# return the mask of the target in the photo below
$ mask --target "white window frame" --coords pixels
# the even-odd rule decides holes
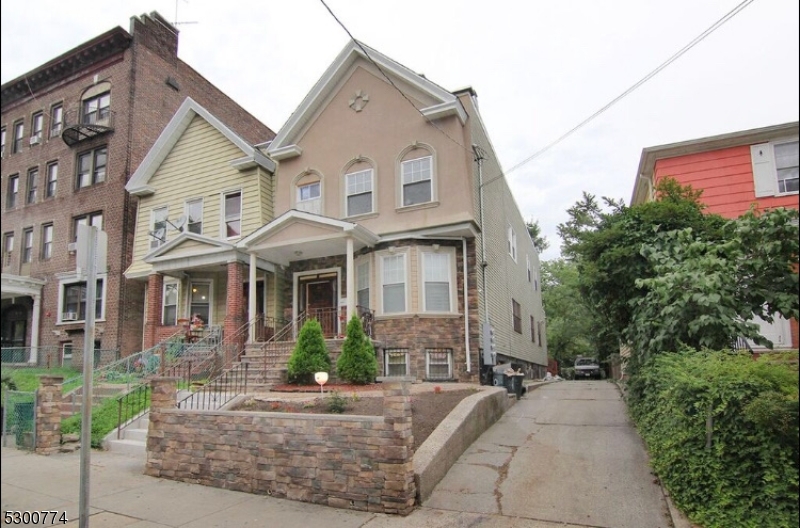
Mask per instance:
[[[203,197],[197,198],[187,199],[184,204],[184,212],[186,220],[184,232],[191,232],[197,234],[202,234],[203,229],[204,205]],[[193,217],[190,213],[192,206],[199,204],[199,221],[195,218],[196,221],[192,221]],[[199,225],[199,231],[192,230],[192,225]]]
[[[384,349],[384,374],[388,377],[404,377],[410,375],[410,356],[409,349],[405,348],[390,348],[388,349]],[[389,359],[391,355],[404,356],[404,366],[405,372],[402,374],[394,374],[390,373],[390,367]],[[398,363],[394,365],[400,365]]]
[[[3,266],[9,266],[13,258],[14,247],[15,239],[15,233],[13,231],[4,233],[3,238]]]
[[[345,208],[347,217],[355,217],[375,213],[375,183],[374,172],[372,168],[368,168],[347,174],[345,176]],[[370,206],[368,211],[355,213],[351,213],[350,208],[350,197],[355,196],[360,196],[366,194],[370,194]],[[356,181],[351,184],[351,180],[356,180],[365,175],[367,176],[366,181]],[[359,186],[363,184],[363,189]]]
[[[420,248],[419,255],[420,281],[420,304],[423,312],[432,313],[457,313],[457,303],[455,297],[455,263],[456,257],[455,252],[455,248],[444,248],[436,249]],[[427,304],[427,285],[429,281],[428,271],[425,260],[427,255],[439,255],[444,256],[448,259],[446,264],[447,270],[448,296],[449,309],[444,311],[430,309]]]
[[[65,296],[67,287],[74,284],[86,282],[85,278],[79,277],[73,273],[59,279],[58,302],[58,309],[57,324],[73,324],[85,321],[85,319],[81,319],[65,321],[63,319]],[[101,302],[101,315],[95,319],[99,322],[104,321],[106,316],[108,283],[106,273],[99,274],[97,276],[97,281],[102,283]]]
[[[509,224],[507,227],[507,233],[508,253],[516,263],[517,260],[517,236],[515,231],[513,227]]]
[[[530,256],[529,254],[526,254],[526,263],[527,275],[527,279],[529,283],[532,282],[532,266]]]
[[[781,145],[798,142],[797,136],[761,144],[751,145],[751,158],[754,182],[755,197],[759,197],[797,195],[798,191],[781,192],[778,177],[778,173],[777,162],[775,154],[775,147]]]
[[[60,136],[63,126],[63,103],[58,103],[51,106],[50,113],[50,132],[49,134],[50,138]]]
[[[58,162],[52,162],[47,164],[46,169],[45,195],[45,199],[55,197],[57,192],[58,182]]]
[[[243,210],[244,204],[243,202],[244,194],[240,188],[222,193],[221,198],[221,220],[220,237],[223,239],[234,239],[241,238],[243,229]],[[228,196],[239,194],[239,210],[238,214],[228,213],[226,208]],[[239,233],[234,235],[228,235],[228,222],[234,222],[239,221]]]
[[[435,202],[436,198],[435,187],[435,175],[433,159],[433,155],[428,155],[402,161],[400,165],[400,207],[412,207]],[[411,204],[406,203],[406,185],[410,185],[417,184],[424,181],[428,181],[430,188],[430,200]],[[406,172],[407,168],[413,164],[422,160],[428,160],[428,178],[414,179],[414,173],[412,169],[409,173],[410,181],[407,181]]]
[[[450,380],[454,378],[453,365],[453,350],[449,348],[440,349],[432,348],[426,348],[425,351],[426,373],[426,379],[431,381],[436,380]],[[431,363],[431,353],[442,353],[447,353],[447,361],[448,373],[447,377],[432,377],[430,369]]]
[[[164,281],[162,293],[162,303],[161,324],[164,326],[176,326],[179,317],[180,293],[180,281]],[[166,319],[166,311],[169,306],[174,306],[171,304],[167,304],[167,289],[175,287],[175,301],[174,305],[175,313],[174,319],[169,325]]]
[[[54,227],[53,223],[42,224],[41,257],[42,260],[48,260],[52,258],[53,250]]]
[[[32,140],[31,143],[32,145],[34,140],[40,143],[43,139],[44,115],[45,114],[41,111],[32,114],[31,125],[31,136]]]
[[[321,179],[316,181],[296,185],[295,196],[295,204],[297,209],[303,211],[318,214],[322,214],[322,183]],[[303,189],[310,189],[316,186],[318,195],[312,197],[309,192],[309,198],[303,198]]]
[[[30,264],[33,259],[34,235],[33,227],[29,227],[24,229],[23,228],[22,237],[22,264]]]
[[[380,273],[379,277],[380,291],[380,313],[384,315],[394,315],[408,313],[409,301],[409,286],[408,259],[407,252],[401,252],[393,253],[389,252],[380,255],[379,260]],[[384,289],[387,283],[384,282],[385,278],[385,261],[391,258],[401,258],[403,269],[403,282],[404,306],[402,311],[398,311],[386,312],[385,305],[386,302]],[[392,282],[387,284],[400,284],[401,283]]]
[[[150,219],[150,234],[149,249],[151,250],[156,249],[166,243],[167,239],[167,221],[169,213],[169,209],[168,206],[159,206],[151,208]],[[162,239],[157,238],[158,229],[163,229],[163,235]]]

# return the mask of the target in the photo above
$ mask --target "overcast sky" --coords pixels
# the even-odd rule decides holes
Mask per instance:
[[[492,0],[327,0],[328,5],[356,38],[451,91],[470,86],[477,92],[481,113],[502,166],[508,170],[560,137],[614,99],[740,4],[742,0]],[[629,201],[642,148],[798,120],[799,37],[797,0],[756,0],[671,65],[574,134],[507,176],[524,218],[538,220],[552,245],[541,258],[557,258],[560,244],[555,227],[567,219],[566,209],[580,199],[582,191]],[[129,30],[130,16],[157,11],[170,21],[178,20],[180,57],[276,132],[350,38],[318,0],[117,0],[87,1],[37,0],[1,4],[2,82],[6,83],[117,25]]]

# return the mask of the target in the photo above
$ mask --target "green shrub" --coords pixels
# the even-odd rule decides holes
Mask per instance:
[[[347,399],[339,394],[337,391],[333,391],[326,399],[327,410],[331,413],[341,414],[344,413],[347,408]]]
[[[313,383],[313,375],[317,372],[329,372],[331,365],[330,355],[325,344],[324,337],[320,323],[315,319],[309,319],[304,324],[299,334],[297,343],[287,365],[288,376],[291,383],[309,384]]]
[[[754,360],[747,354],[706,351],[689,351],[681,353],[661,354],[639,366],[636,381],[639,390],[629,402],[632,414],[650,452],[652,466],[679,507],[695,522],[705,527],[794,527],[798,525],[798,372],[787,365],[766,360]]]
[[[137,414],[150,406],[150,393],[149,390],[142,401],[123,406],[122,411],[121,422],[119,420],[119,405],[116,398],[107,398],[92,409],[91,438],[91,446],[95,448],[101,448],[103,439],[120,424],[124,423]],[[82,414],[77,414],[61,421],[61,434],[81,434]]]
[[[356,384],[365,384],[374,382],[378,369],[373,345],[364,332],[361,322],[357,316],[353,315],[347,326],[347,335],[342,347],[342,351],[337,361],[336,370],[338,378]]]

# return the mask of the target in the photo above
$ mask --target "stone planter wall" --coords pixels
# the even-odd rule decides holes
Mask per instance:
[[[406,515],[413,510],[416,492],[413,468],[413,441],[411,425],[411,403],[407,384],[395,383],[384,384],[384,417],[271,413],[234,411],[191,411],[175,409],[175,379],[157,379],[152,382],[153,388],[145,474],[158,477],[350,509]]]

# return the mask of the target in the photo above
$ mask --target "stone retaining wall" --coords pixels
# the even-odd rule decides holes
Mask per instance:
[[[409,389],[406,383],[384,383],[384,416],[318,415],[232,411],[193,411],[175,409],[175,380],[162,378],[151,381],[153,387],[145,474],[158,477],[350,509],[406,515],[413,510],[416,493],[413,468],[413,443]]]

